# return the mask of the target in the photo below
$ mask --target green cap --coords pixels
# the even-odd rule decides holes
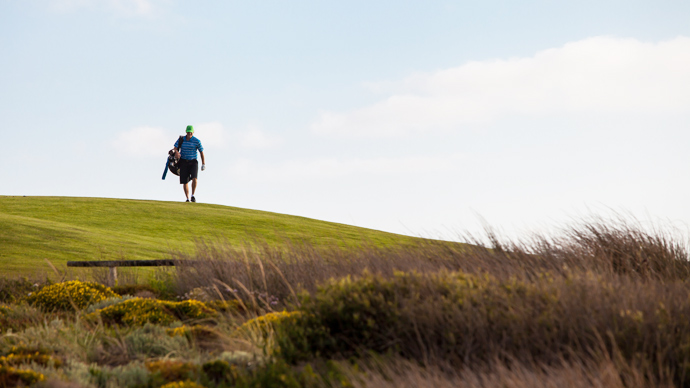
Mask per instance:
[[[189,133],[193,133],[194,131],[193,127],[192,125],[188,125],[186,128],[186,132]]]

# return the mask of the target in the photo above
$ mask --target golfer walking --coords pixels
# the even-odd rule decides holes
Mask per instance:
[[[180,172],[180,182],[183,186],[184,192],[187,199],[186,202],[190,202],[188,183],[191,179],[192,183],[192,191],[191,202],[197,202],[194,195],[197,185],[198,166],[197,155],[197,149],[201,155],[202,163],[201,170],[205,171],[205,159],[203,149],[200,140],[193,136],[194,130],[192,125],[186,126],[186,136],[183,141],[181,149],[179,149],[179,139],[174,143],[175,156],[180,158],[179,162]]]

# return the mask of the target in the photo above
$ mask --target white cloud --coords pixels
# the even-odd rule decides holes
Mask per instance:
[[[224,148],[227,144],[227,137],[225,127],[219,122],[211,122],[207,123],[201,123],[194,126],[195,131],[194,136],[200,139],[204,148]]]
[[[110,7],[120,12],[125,14],[136,15],[145,15],[150,14],[153,10],[153,4],[148,0],[109,0],[108,3],[110,3]]]
[[[201,140],[204,148],[226,148],[231,143],[250,149],[268,149],[276,147],[282,142],[281,138],[273,135],[267,134],[257,126],[251,125],[242,130],[237,130],[229,131],[219,122],[210,122],[206,123],[194,124],[195,136]]]
[[[176,137],[170,132],[158,127],[140,126],[118,134],[116,138],[112,143],[117,152],[132,156],[141,157],[152,157],[154,156],[162,158],[166,155],[167,151],[173,148]]]
[[[413,174],[452,171],[462,166],[463,155],[429,156],[392,158],[358,159],[342,160],[335,158],[308,160],[298,160],[288,161],[278,164],[263,164],[244,159],[233,164],[230,168],[230,174],[235,178],[253,181],[285,181],[323,179],[353,175],[380,175]]]
[[[239,142],[242,147],[252,149],[269,149],[277,146],[283,141],[279,137],[267,134],[257,127],[251,125],[244,133],[240,134]]]
[[[369,85],[372,89],[387,92],[388,97],[372,105],[347,112],[322,112],[310,128],[316,133],[361,136],[391,136],[431,130],[451,130],[468,125],[491,122],[509,115],[536,116],[608,112],[617,113],[668,113],[684,111],[690,104],[690,38],[684,37],[657,43],[647,43],[636,40],[607,37],[595,37],[567,44],[562,47],[539,52],[532,57],[473,62],[458,67],[430,73],[415,74],[401,81]]]
[[[134,17],[137,16],[149,16],[155,11],[156,7],[154,4],[157,0],[51,0],[51,6],[60,11],[70,11],[81,8],[97,9],[115,13],[122,16]]]
[[[184,126],[180,126],[181,130],[169,130],[161,127],[143,126],[134,127],[126,131],[120,132],[112,142],[112,146],[118,151],[130,156],[141,157],[161,157],[165,156],[168,150],[172,149],[175,142],[178,137],[184,134]],[[201,140],[204,149],[224,148],[227,144],[227,137],[225,128],[220,122],[209,122],[194,125],[195,130],[194,135]]]

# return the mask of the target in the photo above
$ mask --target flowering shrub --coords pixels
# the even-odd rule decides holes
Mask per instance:
[[[2,355],[6,356],[14,354],[31,354],[35,353],[44,354],[49,354],[49,351],[45,348],[33,346],[27,346],[22,340],[21,342],[12,346]]]
[[[230,312],[243,312],[244,310],[241,304],[238,300],[228,300],[224,301],[220,300],[212,300],[214,301],[205,302],[206,306],[219,312],[227,313]]]
[[[9,366],[2,365],[0,368],[0,387],[7,387],[28,386],[45,380],[45,376],[43,374],[27,369],[19,369]]]
[[[203,386],[189,380],[182,382],[175,382],[169,383],[161,387],[162,388],[204,388]]]
[[[89,282],[83,282],[75,280],[51,285],[44,288],[28,297],[28,301],[33,304],[44,310],[51,311],[66,311],[71,310],[75,307],[79,309],[83,309],[94,303],[110,298],[119,296],[109,288],[100,284]]]
[[[134,298],[133,296],[127,295],[123,295],[105,299],[99,302],[92,304],[87,308],[85,309],[84,313],[88,314],[102,309],[122,302]]]
[[[26,346],[22,341],[18,344],[13,346],[8,349],[3,349],[2,354],[0,357],[0,366],[8,366],[15,367],[32,363],[46,367],[48,366],[58,368],[62,366],[63,362],[61,358],[52,356],[52,351],[40,346]]]
[[[274,329],[278,326],[295,319],[300,313],[299,311],[287,312],[286,310],[281,312],[275,312],[266,314],[250,320],[246,322],[238,328],[238,334],[243,334],[259,331],[265,337],[271,329]]]
[[[104,323],[109,324],[127,325],[131,326],[142,325],[146,323],[150,323],[166,325],[172,323],[177,320],[176,317],[166,310],[160,301],[140,298],[136,298],[112,305],[85,316],[85,319],[91,320],[100,316]]]
[[[197,345],[218,345],[219,335],[217,331],[210,327],[202,325],[198,325],[188,326],[184,325],[179,327],[166,329],[166,333],[171,337],[184,337],[189,340],[195,340]]]
[[[162,303],[174,313],[180,320],[195,319],[203,319],[212,317],[216,315],[216,311],[211,309],[203,302],[192,300],[188,300],[180,302],[170,302],[166,301]]]
[[[171,328],[166,329],[166,333],[170,336],[173,337],[182,336],[186,336],[190,334],[191,330],[189,326],[184,325],[179,327]]]
[[[6,356],[0,357],[0,365],[7,366],[14,366],[26,364],[35,363],[44,366],[52,365],[55,367],[59,367],[62,365],[62,361],[49,355],[36,351],[36,352],[25,354],[27,353],[22,353],[16,354],[12,353]]]
[[[181,302],[164,301],[151,299],[133,298],[114,305],[109,306],[92,313],[85,316],[85,319],[93,321],[98,319],[99,315],[105,324],[134,326],[141,325],[148,323],[168,325],[178,320],[192,320],[209,318],[215,316],[216,312],[208,307],[202,302],[189,300]]]

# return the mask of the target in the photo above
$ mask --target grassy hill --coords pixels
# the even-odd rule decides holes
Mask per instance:
[[[64,267],[68,260],[167,259],[172,250],[193,252],[196,239],[214,240],[221,239],[240,245],[259,239],[274,244],[281,244],[287,239],[307,242],[316,246],[327,245],[353,246],[364,241],[377,245],[387,245],[412,242],[414,238],[362,228],[288,215],[218,205],[171,202],[91,198],[53,197],[18,197],[0,196],[0,270],[3,275],[28,274],[45,271],[48,267],[44,259],[48,259],[59,268]]]

